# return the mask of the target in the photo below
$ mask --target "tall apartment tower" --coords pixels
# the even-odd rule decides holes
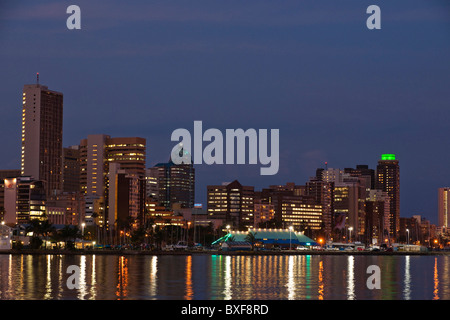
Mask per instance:
[[[42,85],[38,84],[26,85],[23,88],[22,127],[21,172],[21,176],[30,176],[36,180],[43,181],[45,190],[47,195],[51,195],[55,194],[62,189],[63,147],[62,148],[63,128],[63,94],[59,92],[49,90],[47,86]]]
[[[120,168],[130,174],[145,178],[146,145],[146,139],[138,137],[120,137],[116,138],[101,134],[95,135],[88,135],[87,139],[81,140],[79,148],[80,158],[80,183],[82,192],[86,198],[86,223],[89,225],[94,223],[93,214],[95,213],[101,216],[99,220],[102,226],[108,217],[109,191],[109,179],[110,163],[120,164]],[[95,212],[95,207],[99,207],[99,212]]]
[[[390,201],[390,235],[396,239],[400,229],[400,174],[399,163],[394,154],[383,154],[378,162],[376,180],[376,188],[387,193]]]
[[[195,169],[192,164],[174,164],[171,160],[167,163],[159,163],[155,165],[152,173],[153,177],[157,177],[158,202],[168,210],[172,210],[174,204],[178,204],[185,208],[193,208],[195,200]]]
[[[306,193],[314,198],[316,204],[320,204],[322,207],[322,212],[323,230],[327,238],[331,238],[332,228],[333,228],[334,204],[334,182],[329,182],[320,180],[315,177],[311,177],[306,184]]]
[[[72,193],[78,193],[81,191],[80,182],[80,155],[79,146],[71,146],[71,147],[63,149],[63,189],[62,187],[63,192]]]
[[[109,163],[119,163],[121,168],[129,173],[145,177],[146,147],[146,139],[137,137],[125,137],[113,138],[107,135],[98,134],[96,135],[88,135],[87,139],[81,140],[79,149],[80,155],[80,164],[81,172],[80,174],[81,188],[84,194],[91,195],[105,196],[106,192],[109,167]]]
[[[144,177],[136,174],[130,173],[126,170],[121,168],[122,165],[116,162],[109,165],[108,182],[108,226],[115,229],[123,227],[126,222],[130,221],[133,228],[144,224],[145,201],[146,189]]]
[[[364,177],[354,176],[342,169],[327,168],[329,169],[322,171],[322,178],[324,182],[333,182],[333,230],[338,237],[351,237],[351,240],[360,241],[365,232],[365,217],[364,202],[366,198],[367,188],[367,179]],[[348,232],[352,227],[353,232]]]
[[[449,186],[444,188],[439,188],[438,191],[438,227],[443,227],[448,228],[450,225],[450,190]]]

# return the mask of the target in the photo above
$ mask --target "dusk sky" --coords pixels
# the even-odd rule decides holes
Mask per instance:
[[[64,94],[64,146],[76,145],[89,134],[107,134],[114,137],[137,136],[147,138],[147,167],[167,161],[172,148],[171,133],[180,127],[193,131],[193,121],[202,120],[204,129],[280,129],[280,169],[276,176],[260,176],[260,165],[196,165],[196,201],[206,204],[206,186],[236,179],[245,185],[254,185],[257,190],[272,184],[305,183],[318,167],[342,168],[365,164],[374,169],[382,153],[395,153],[400,163],[401,198],[401,218],[419,214],[437,224],[437,188],[450,186],[450,2],[445,0],[369,1],[364,0],[280,1],[269,0],[223,1],[212,0],[116,1],[81,0],[71,1],[17,1],[1,0],[0,5],[0,84],[0,125],[2,129],[0,169],[20,169],[21,100],[23,84],[36,83],[36,72],[40,73],[40,83]],[[373,3],[381,7],[381,30],[368,30],[366,8]],[[81,30],[68,30],[66,8],[73,3],[81,8]]]

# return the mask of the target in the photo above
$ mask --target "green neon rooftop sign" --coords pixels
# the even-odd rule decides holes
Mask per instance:
[[[396,154],[382,154],[381,159],[382,160],[396,160],[395,155]]]

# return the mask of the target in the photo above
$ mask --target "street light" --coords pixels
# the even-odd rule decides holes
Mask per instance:
[[[84,222],[80,225],[82,225],[82,236],[84,236],[84,231],[85,223]]]
[[[351,233],[353,229],[353,227],[350,227],[348,228],[349,232],[349,237],[348,241],[351,242]]]
[[[189,231],[191,223],[190,220],[188,223],[187,221],[188,228],[187,226],[186,238],[186,242],[189,242]]]
[[[290,238],[290,243],[289,250],[291,250],[291,233],[293,229],[293,227],[291,226],[289,226]]]
[[[407,244],[409,244],[409,229],[406,229],[407,233],[408,233],[407,240]]]

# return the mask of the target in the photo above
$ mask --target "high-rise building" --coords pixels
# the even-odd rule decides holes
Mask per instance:
[[[159,199],[159,184],[158,186],[159,173],[160,169],[157,167],[146,168],[146,173],[145,177],[146,183],[146,197],[150,199],[152,201],[157,202]]]
[[[386,242],[388,239],[389,223],[389,211],[390,209],[389,198],[387,194],[381,190],[371,189],[369,192],[365,202],[365,230],[366,228],[365,237],[365,244],[375,244],[379,245]]]
[[[120,137],[116,138],[101,134],[96,135],[88,135],[87,139],[81,140],[79,148],[80,152],[80,178],[81,190],[86,197],[86,223],[91,225],[95,221],[106,222],[109,216],[108,214],[109,196],[115,194],[108,192],[109,184],[109,172],[111,163],[120,164],[120,169],[126,171],[127,174],[134,175],[140,178],[145,178],[146,144],[146,139],[138,137]],[[101,208],[104,212],[91,212],[91,208],[97,207]],[[102,216],[95,219],[91,216],[94,214]],[[92,203],[102,204],[104,205],[88,205]]]
[[[236,180],[230,183],[225,183],[221,185],[211,185],[207,186],[207,209],[208,217],[212,219],[219,219],[223,221],[223,224],[229,225],[234,228],[246,230],[250,227],[254,227],[254,186],[244,186]]]
[[[330,168],[322,172],[322,178],[324,182],[333,182],[333,208],[334,212],[333,221],[333,229],[338,237],[346,238],[351,237],[351,240],[361,240],[365,233],[365,211],[364,204],[366,197],[366,179],[363,177],[353,176],[340,169]]]
[[[144,224],[145,202],[146,197],[145,180],[144,177],[134,173],[129,173],[128,170],[120,168],[122,165],[116,162],[111,162],[109,166],[108,181],[109,179],[108,198],[108,217],[107,221],[109,227],[122,229],[131,227],[131,229]]]
[[[138,137],[113,137],[115,138],[107,137],[105,149],[106,157],[105,156],[106,164],[111,163],[119,163],[121,169],[126,170],[130,174],[135,174],[141,177],[145,177],[146,147],[146,139]]]
[[[444,188],[439,188],[438,191],[438,227],[443,228],[441,227],[448,228],[450,225],[450,190],[449,186]]]
[[[105,194],[107,168],[105,164],[105,147],[108,136],[106,135],[90,135],[85,139],[81,140],[79,148],[80,152],[80,183],[82,192],[86,195],[96,195],[102,198]]]
[[[361,177],[365,178],[366,189],[375,189],[375,170],[369,168],[368,165],[357,165],[356,168],[345,168],[343,173],[347,173],[351,175],[349,176],[356,177]]]
[[[158,201],[162,205],[168,210],[172,210],[173,205],[178,204],[186,208],[193,208],[195,201],[195,169],[192,164],[174,164],[171,160],[167,163],[158,163],[153,168],[157,168],[157,172],[153,171],[152,176],[157,178]]]
[[[65,148],[63,150],[63,192],[73,193],[77,193],[81,192],[80,175],[80,153],[79,146],[71,146],[73,147]]]
[[[21,139],[22,143],[21,158],[21,175],[26,176],[30,176],[36,180],[42,181],[47,195],[57,194],[62,188],[62,173],[63,149],[62,145],[63,139],[63,93],[50,90],[45,86],[38,84],[24,85],[23,92],[22,121],[22,134]]]
[[[390,203],[390,235],[395,239],[397,238],[400,226],[400,173],[399,162],[394,154],[383,154],[378,162],[377,169],[376,184],[376,188],[385,192],[386,192],[389,197]]]
[[[112,138],[107,135],[100,134],[96,135],[89,135],[87,139],[80,140],[80,161],[81,171],[80,175],[81,187],[83,194],[105,196],[107,185],[107,176],[109,168],[109,163],[119,163],[122,169],[131,174],[136,174],[141,176],[145,176],[146,147],[146,139],[137,137],[126,137]]]
[[[312,177],[306,184],[306,194],[313,197],[316,204],[320,204],[322,207],[322,211],[323,231],[326,237],[330,239],[331,235],[333,226],[334,206],[334,183],[321,180],[316,177]],[[323,171],[320,171],[320,177],[321,177]]]

